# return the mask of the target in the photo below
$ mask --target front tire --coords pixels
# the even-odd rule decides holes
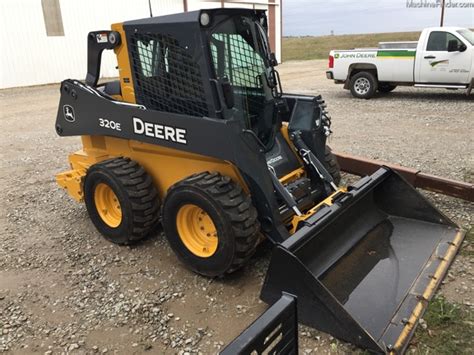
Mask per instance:
[[[257,212],[252,203],[250,197],[243,192],[241,187],[233,182],[230,178],[216,173],[203,172],[189,177],[172,186],[168,192],[162,208],[163,229],[171,247],[181,261],[193,271],[202,275],[210,277],[220,276],[234,271],[242,267],[254,253],[257,245],[258,239],[259,224],[257,220]]]
[[[350,81],[350,90],[352,95],[357,98],[365,99],[369,99],[373,97],[378,88],[377,84],[377,80],[371,72],[363,71],[353,75]]]
[[[108,240],[114,243],[124,245],[131,244],[145,238],[157,224],[159,213],[159,202],[158,195],[151,178],[141,166],[136,162],[127,158],[116,158],[96,163],[88,169],[84,184],[84,195],[86,207],[91,220],[99,232]]]

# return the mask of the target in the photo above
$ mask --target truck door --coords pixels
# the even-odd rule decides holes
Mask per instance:
[[[434,31],[429,34],[428,40],[425,43],[423,53],[417,53],[417,64],[416,83],[433,83],[456,84],[467,84],[472,63],[472,51],[468,50],[460,51],[448,52],[448,43],[452,40],[456,40],[459,46],[465,44],[458,37],[451,33],[444,31]]]

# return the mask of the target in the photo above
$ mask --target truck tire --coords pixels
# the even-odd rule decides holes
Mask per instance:
[[[366,99],[370,99],[374,95],[377,90],[377,80],[371,72],[363,71],[357,73],[351,77],[350,84],[350,90],[353,96],[357,98]]]
[[[326,145],[325,150],[325,167],[332,177],[336,185],[340,185],[339,184],[341,180],[341,170],[338,162],[336,157],[332,152],[331,148],[330,147]]]
[[[84,195],[86,207],[91,220],[99,232],[108,240],[114,243],[122,245],[132,244],[146,237],[158,223],[160,202],[151,178],[138,163],[128,158],[115,158],[100,162],[91,166],[88,170],[84,184]]]
[[[394,90],[394,89],[398,86],[387,83],[378,83],[378,91],[384,93],[388,93]]]
[[[189,177],[172,186],[169,190],[163,204],[162,215],[164,233],[171,247],[182,262],[193,271],[204,276],[215,277],[230,273],[242,267],[254,253],[258,242],[260,226],[257,219],[257,212],[249,196],[236,184],[228,177],[215,173],[203,172]]]

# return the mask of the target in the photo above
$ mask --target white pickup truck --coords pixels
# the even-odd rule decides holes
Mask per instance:
[[[393,90],[399,85],[431,88],[466,89],[469,96],[474,84],[474,32],[466,28],[452,27],[439,27],[423,29],[418,42],[380,42],[378,48],[366,48],[346,50],[332,50],[329,55],[329,69],[326,73],[327,78],[344,85],[344,89],[349,89],[354,97],[367,99],[372,97],[377,91],[387,93]]]

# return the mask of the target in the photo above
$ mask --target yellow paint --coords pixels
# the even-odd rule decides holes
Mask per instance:
[[[133,80],[130,61],[128,50],[127,39],[123,27],[123,23],[116,23],[111,26],[112,30],[119,32],[121,38],[121,42],[119,46],[114,49],[117,59],[120,81],[122,96],[123,100],[130,103],[136,103],[136,102],[133,84]]]
[[[279,180],[282,184],[286,184],[299,178],[305,175],[305,171],[304,168],[299,168],[295,170],[286,175],[279,179]]]
[[[165,196],[170,186],[183,179],[193,174],[208,171],[215,171],[229,177],[243,188],[245,192],[249,192],[248,187],[235,166],[229,162],[179,150],[141,142],[105,136],[82,136],[83,149],[70,155],[69,160],[73,171],[58,174],[57,179],[61,186],[68,187],[68,191],[76,200],[83,201],[76,196],[83,196],[83,177],[86,171],[91,165],[104,160],[119,157],[127,157],[140,163],[152,178],[161,198]],[[64,174],[76,175],[82,174],[79,180],[65,180]]]
[[[179,209],[176,220],[177,230],[180,238],[183,243],[190,252],[199,257],[206,258],[210,257],[215,254],[218,246],[218,239],[217,230],[211,218],[204,210],[197,206],[192,204],[186,204]]]
[[[418,321],[427,306],[427,302],[425,300],[430,300],[436,290],[437,286],[441,281],[454,258],[461,244],[465,234],[465,230],[460,230],[456,235],[448,250],[439,265],[431,280],[427,286],[422,296],[424,300],[419,301],[415,307],[406,325],[402,331],[394,346],[394,350],[390,354],[397,354],[398,352],[404,345]]]
[[[118,95],[111,95],[112,98],[117,101],[123,101],[123,97],[122,96],[117,94]]]
[[[288,122],[282,122],[282,126],[280,130],[281,134],[282,132],[283,137],[287,142],[290,147],[295,154],[297,158],[301,165],[302,167],[304,164],[304,163],[293,144],[293,143],[289,137],[288,128]]]
[[[94,200],[97,211],[102,221],[112,228],[115,228],[119,226],[122,220],[122,212],[121,208],[120,203],[115,193],[112,188],[108,185],[104,183],[100,183],[95,187],[94,196]]]
[[[280,130],[284,138],[288,143],[292,148],[293,146],[289,137],[288,128],[288,122],[282,122],[282,126]]]
[[[279,179],[279,181],[283,184],[287,184],[290,182],[300,178],[304,176],[306,176],[306,172],[304,168],[303,167],[303,162],[300,158],[295,149],[289,137],[288,130],[288,122],[283,122],[280,131],[283,137],[286,141],[287,143],[295,154],[299,161],[301,165],[301,167],[291,172]]]
[[[83,180],[86,174],[86,169],[77,168],[79,169],[70,170],[56,175],[56,180],[59,185],[68,191],[69,195],[79,202],[83,202],[84,197],[83,194]]]
[[[310,209],[305,213],[303,215],[299,216],[296,215],[292,217],[291,223],[290,234],[294,234],[297,230],[299,224],[307,219],[317,212],[323,205],[330,206],[332,205],[332,200],[335,195],[341,192],[347,192],[346,188],[340,188],[340,189],[336,191],[325,199]]]

